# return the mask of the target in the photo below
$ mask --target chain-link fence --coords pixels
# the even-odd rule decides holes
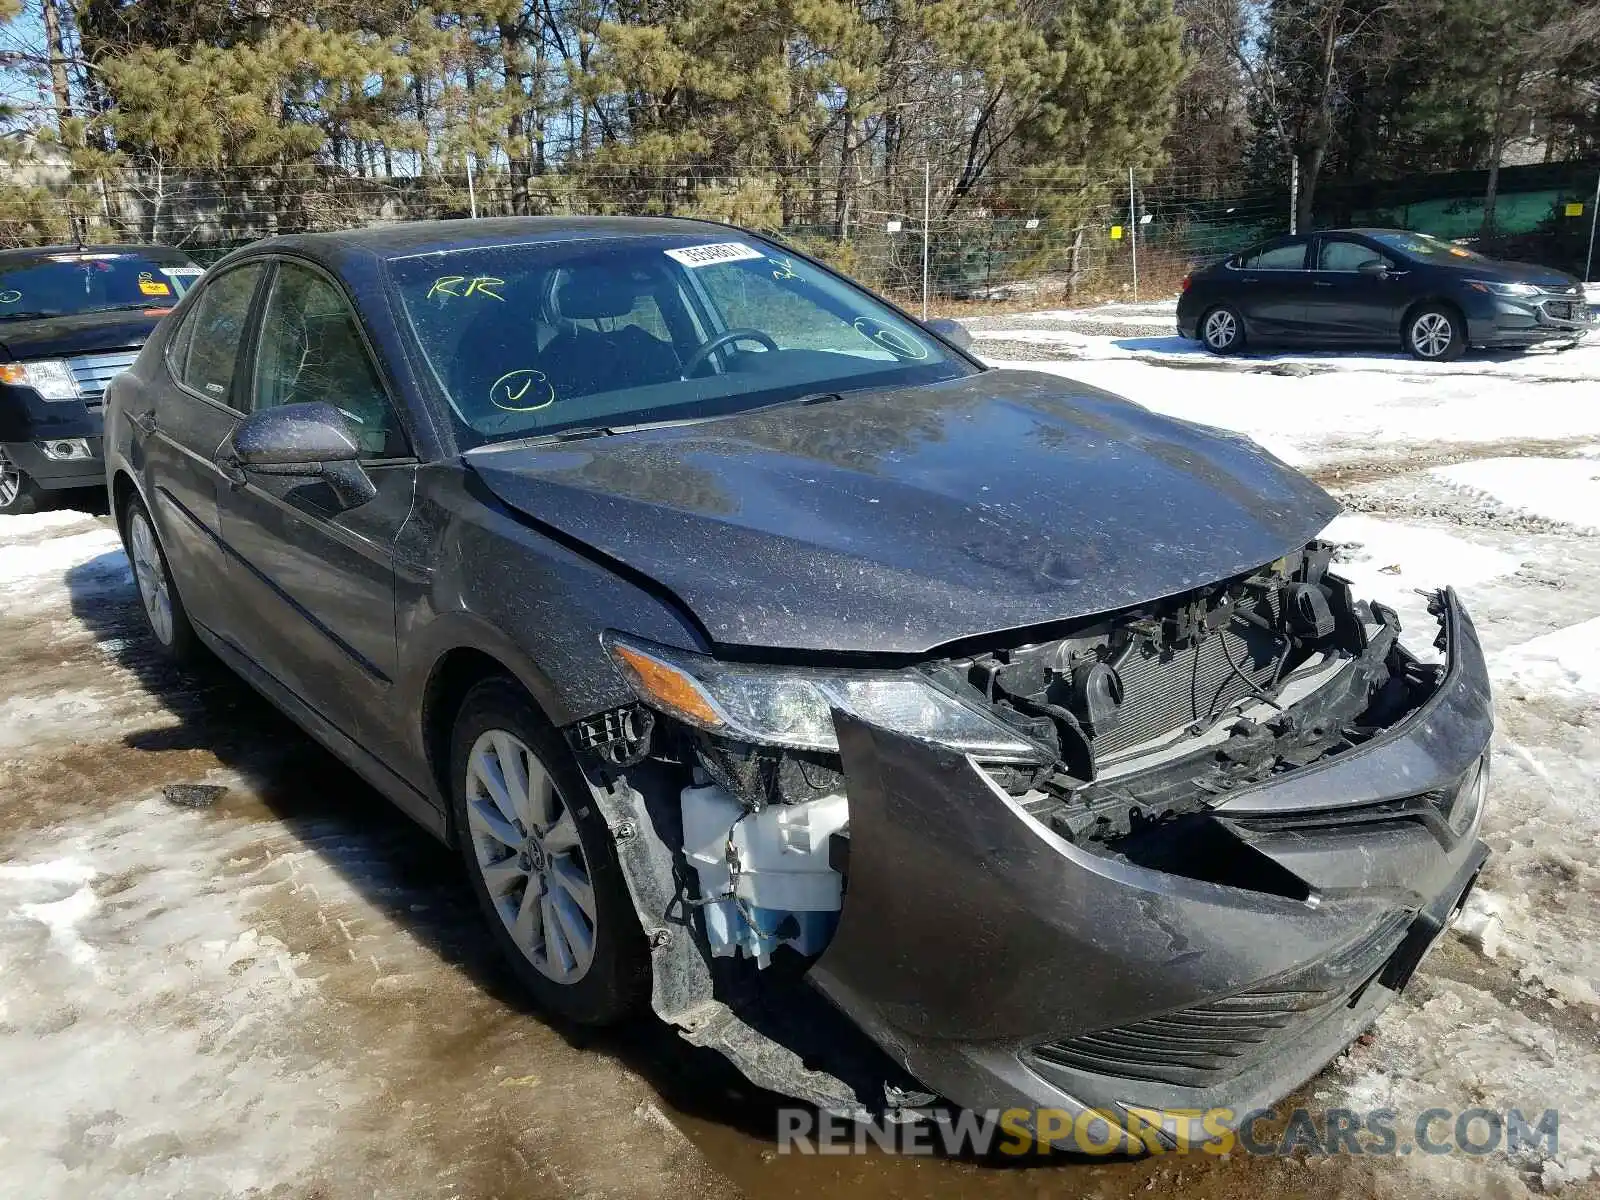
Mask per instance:
[[[181,246],[204,262],[257,237],[423,219],[533,214],[646,214],[703,217],[748,226],[784,240],[914,307],[947,308],[958,302],[1047,302],[1170,296],[1191,269],[1290,227],[1291,188],[1255,184],[1234,175],[1191,170],[1096,172],[1070,167],[984,174],[974,179],[943,177],[918,164],[896,169],[856,167],[719,175],[694,164],[677,168],[616,166],[535,173],[524,163],[501,161],[450,173],[368,178],[323,169],[278,166],[223,172],[173,171],[159,165],[78,172],[63,165],[0,178],[0,243],[19,245],[82,240],[156,242]],[[1514,172],[1502,172],[1502,206],[1534,231],[1551,222],[1562,235],[1575,233],[1574,204],[1589,212],[1579,167],[1520,199]],[[1328,190],[1328,211],[1436,231],[1427,222],[1459,208],[1463,200],[1385,205],[1387,193]],[[1421,197],[1427,189],[1419,184],[1403,195]],[[1474,182],[1452,175],[1460,191]]]

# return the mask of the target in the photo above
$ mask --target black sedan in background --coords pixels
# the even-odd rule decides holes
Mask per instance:
[[[549,1012],[597,1024],[652,1010],[697,1045],[717,1048],[759,1085],[854,1114],[941,1096],[978,1110],[1251,1109],[1278,1099],[1338,1053],[1402,986],[1476,878],[1491,720],[1486,667],[1469,617],[1444,589],[1421,636],[1444,660],[1424,665],[1405,651],[1394,612],[1353,595],[1318,536],[1338,509],[1328,494],[1254,445],[1050,374],[985,370],[951,327],[920,323],[800,253],[728,226],[677,220],[531,218],[413,225],[261,241],[214,266],[109,392],[107,481],[155,641],[177,659],[209,650],[458,852],[492,935],[516,976]]]
[[[0,251],[0,516],[33,510],[58,490],[96,486],[102,481],[101,428],[104,393],[110,379],[131,364],[149,334],[202,270],[184,253],[165,247],[120,245],[38,247]]]
[[[1247,249],[1186,278],[1178,307],[1178,332],[1217,353],[1234,353],[1249,345],[1392,346],[1397,342],[1418,359],[1438,361],[1456,359],[1470,347],[1521,348],[1552,341],[1576,342],[1591,326],[1583,286],[1576,278],[1550,268],[1495,260],[1427,234],[1385,229],[1348,229],[1285,237]]]

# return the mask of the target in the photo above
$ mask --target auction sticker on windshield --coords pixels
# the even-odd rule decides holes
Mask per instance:
[[[762,254],[744,243],[731,242],[725,243],[701,245],[664,250],[665,254],[686,267],[696,268],[723,263],[764,258]]]

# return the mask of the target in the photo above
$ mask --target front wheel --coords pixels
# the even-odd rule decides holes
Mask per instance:
[[[1427,361],[1450,361],[1460,358],[1467,348],[1466,330],[1461,319],[1452,309],[1439,305],[1427,305],[1412,311],[1407,317],[1404,333],[1405,347],[1413,357]]]
[[[1201,339],[1208,350],[1218,354],[1234,353],[1244,345],[1244,330],[1242,318],[1235,308],[1227,305],[1220,305],[1206,313],[1201,322]]]
[[[650,991],[649,952],[625,882],[611,834],[567,748],[512,681],[496,678],[480,683],[469,692],[455,723],[451,754],[452,804],[456,836],[472,886],[496,944],[522,984],[542,1007],[569,1020],[590,1025],[612,1024],[641,1008]]]
[[[34,512],[40,507],[43,499],[43,491],[9,457],[0,447],[0,515],[17,515]]]

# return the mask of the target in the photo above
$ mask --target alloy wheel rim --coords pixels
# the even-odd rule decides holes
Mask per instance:
[[[544,765],[515,734],[493,728],[479,736],[469,753],[465,778],[466,812],[475,862],[496,911],[519,951],[541,975],[567,986],[583,978],[592,963],[598,926],[594,890],[574,818]]]
[[[0,449],[0,509],[9,508],[16,500],[21,490],[21,472],[9,458],[4,451]]]
[[[129,537],[136,582],[141,599],[154,634],[163,645],[170,645],[173,637],[173,618],[169,586],[152,531],[143,513],[135,513],[129,521]]]
[[[1215,348],[1224,348],[1232,343],[1236,334],[1236,322],[1231,313],[1222,310],[1212,313],[1208,318],[1206,324],[1206,341]]]
[[[1414,322],[1412,329],[1413,344],[1422,355],[1432,358],[1443,354],[1449,347],[1452,337],[1449,319],[1440,313],[1425,313]]]

